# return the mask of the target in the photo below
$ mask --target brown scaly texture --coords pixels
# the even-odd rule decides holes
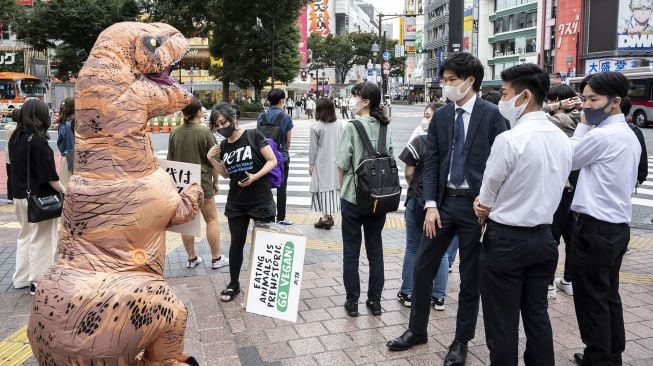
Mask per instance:
[[[143,129],[148,118],[178,111],[189,103],[191,96],[175,83],[170,85],[154,77],[150,80],[145,76],[163,73],[166,80],[170,65],[181,59],[188,49],[187,40],[170,25],[126,22],[112,25],[100,34],[79,76],[76,86],[76,139],[75,174],[70,181],[62,215],[56,263],[39,281],[28,328],[28,335],[34,354],[40,365],[173,365],[191,363],[195,360],[183,354],[187,310],[171,291],[163,277],[165,254],[165,227],[189,221],[196,215],[203,200],[202,190],[196,184],[179,196],[170,177],[158,165],[148,136]]]

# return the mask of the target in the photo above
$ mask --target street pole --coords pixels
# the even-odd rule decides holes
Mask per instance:
[[[275,83],[275,28],[274,17],[272,20],[272,33],[271,31],[272,39],[272,73],[271,88],[274,89]]]
[[[384,82],[383,84],[384,77],[382,65],[383,64],[382,59],[383,61],[383,53],[385,50],[385,43],[382,44],[383,49],[379,50],[378,56],[377,57],[377,61],[381,70],[380,69],[382,82],[381,85],[381,99],[383,102],[384,88]],[[382,22],[383,14],[379,12],[378,19],[378,36],[379,44],[381,44],[382,26]]]
[[[386,75],[385,70],[384,71],[382,67],[382,91],[381,89],[382,94],[381,95],[383,101],[384,99],[384,95],[387,91],[387,83],[388,75]],[[383,53],[385,53],[386,49],[386,33],[384,30],[383,35],[383,43],[382,41],[383,47]],[[386,61],[389,62],[389,61],[390,60]]]

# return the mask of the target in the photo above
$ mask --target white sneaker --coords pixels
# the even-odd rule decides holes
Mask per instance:
[[[187,268],[194,268],[198,265],[203,262],[203,260],[201,256],[196,256],[196,258],[192,260],[189,259],[187,263]]]
[[[229,258],[223,255],[219,258],[221,259],[212,259],[212,269],[218,269],[229,265]]]
[[[572,283],[566,281],[562,278],[557,278],[555,281],[556,286],[560,289],[566,294],[570,296],[573,296],[573,290]]]
[[[551,299],[556,299],[557,295],[556,287],[555,284],[553,285],[549,285],[548,290],[548,292],[547,297]]]

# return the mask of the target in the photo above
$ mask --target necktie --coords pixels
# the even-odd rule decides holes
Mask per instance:
[[[452,147],[452,162],[450,174],[450,182],[457,187],[463,183],[464,179],[464,143],[465,139],[463,115],[465,111],[461,108],[456,108],[457,115],[454,127],[454,139]]]

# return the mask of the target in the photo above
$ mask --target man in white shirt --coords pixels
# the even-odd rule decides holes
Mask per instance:
[[[622,365],[621,355],[625,347],[625,335],[622,304],[619,293],[619,271],[630,237],[629,225],[632,213],[631,194],[636,185],[637,173],[641,150],[638,140],[626,123],[620,104],[628,91],[629,81],[621,74],[614,71],[589,75],[580,84],[585,100],[584,107],[585,121],[578,125],[571,140],[573,148],[573,169],[580,169],[580,175],[571,208],[577,215],[571,251],[575,309],[581,337],[586,346],[584,353],[573,355],[576,362],[583,365]]]
[[[547,311],[547,299],[548,285],[554,276],[558,258],[557,245],[552,235],[550,226],[571,169],[572,151],[569,139],[562,131],[548,120],[541,107],[549,86],[549,75],[533,64],[521,64],[502,71],[502,99],[499,103],[499,111],[511,123],[511,129],[496,137],[488,158],[480,192],[474,204],[475,210],[482,224],[487,224],[479,260],[479,273],[486,337],[492,365],[516,366],[518,362],[519,317],[521,312],[527,340],[523,359],[526,365],[554,365],[552,329]]]

